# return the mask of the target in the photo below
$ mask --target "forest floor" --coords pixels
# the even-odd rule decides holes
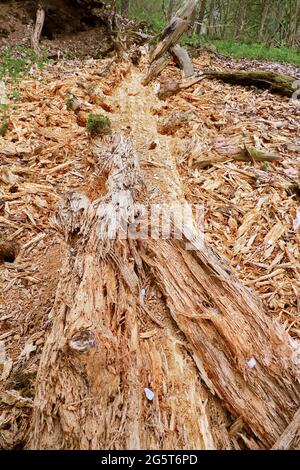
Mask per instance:
[[[129,135],[140,158],[145,178],[155,201],[163,189],[159,187],[160,181],[168,181],[170,187],[192,204],[203,205],[206,241],[228,260],[238,278],[261,298],[271,318],[288,331],[297,343],[300,339],[300,272],[299,268],[300,224],[299,186],[300,182],[300,108],[295,102],[257,89],[228,85],[208,79],[164,101],[159,101],[155,93],[158,83],[145,87],[141,84],[147,61],[146,51],[138,68],[127,62],[117,64],[110,59],[61,60],[40,70],[36,67],[19,82],[19,100],[9,107],[9,125],[4,137],[0,137],[0,236],[15,245],[18,254],[13,262],[0,263],[0,449],[22,448],[26,440],[33,404],[35,379],[44,343],[51,325],[49,318],[65,253],[65,242],[53,227],[52,219],[59,202],[69,191],[80,190],[93,200],[103,191],[103,184],[92,148],[91,138],[86,129],[87,114],[97,112],[109,116],[114,132]],[[223,60],[212,52],[203,50],[194,60],[195,70],[245,67],[245,62]],[[282,159],[277,163],[234,162],[232,156],[246,146],[281,155]],[[161,122],[173,112],[191,111],[190,119],[176,129],[162,132]],[[159,80],[162,84],[180,78],[180,70],[171,65],[163,73]],[[68,109],[68,97],[73,94],[83,103],[81,111],[76,113]],[[297,75],[298,71],[288,66],[267,64],[266,68],[284,71]],[[204,169],[201,165],[202,160],[221,157],[221,161]],[[146,293],[145,302],[153,302],[151,286],[145,285]],[[232,439],[231,448],[245,447],[238,439]],[[182,181],[173,181],[173,168],[177,168]],[[7,95],[11,94],[14,84],[7,83]]]
[[[205,239],[221,255],[227,259],[237,277],[263,301],[269,316],[292,336],[296,350],[300,340],[300,280],[299,257],[300,233],[300,105],[290,100],[252,87],[233,86],[207,79],[164,101],[159,100],[156,93],[159,86],[180,79],[180,70],[172,63],[157,81],[145,87],[142,82],[147,66],[147,50],[143,47],[140,66],[133,66],[130,61],[117,62],[113,56],[102,59],[110,47],[110,38],[102,27],[90,27],[85,31],[71,32],[51,37],[42,37],[41,46],[59,60],[44,64],[43,69],[30,62],[27,73],[6,81],[7,106],[0,110],[6,127],[0,133],[0,253],[3,245],[8,243],[13,253],[9,259],[0,259],[0,449],[21,449],[26,445],[33,408],[36,378],[43,348],[52,324],[51,313],[67,248],[64,240],[53,225],[53,217],[61,200],[70,192],[79,191],[93,201],[102,194],[105,185],[86,125],[89,113],[100,113],[109,117],[114,133],[128,136],[140,158],[141,167],[152,201],[166,200],[167,194],[204,208]],[[30,43],[30,13],[23,7],[28,1],[12,5],[1,5],[0,52],[9,47],[16,51],[12,56],[27,61],[26,51]],[[211,50],[200,48],[193,51],[195,70],[262,69],[300,77],[300,70],[292,65],[252,60],[238,60],[220,56]],[[217,427],[230,429],[229,438],[225,443],[216,432],[211,447],[234,449],[262,447],[252,435],[232,425],[236,420],[226,412]],[[244,148],[253,148],[282,157],[277,163],[238,162],[233,159]],[[149,278],[145,283],[145,304],[150,312],[162,302]],[[169,116],[188,111],[190,118],[176,127],[164,126],[165,121]],[[80,111],[74,112],[69,106],[72,95],[81,102]],[[155,331],[156,325],[150,321],[148,328]],[[12,62],[13,67],[19,67],[19,62]],[[147,338],[148,331],[141,332]]]

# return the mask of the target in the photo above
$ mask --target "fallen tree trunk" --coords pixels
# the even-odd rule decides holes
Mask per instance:
[[[31,434],[26,447],[36,449],[108,449],[171,448],[179,449],[214,448],[220,446],[211,418],[203,404],[206,399],[216,407],[220,406],[214,397],[220,398],[232,415],[242,420],[265,448],[271,447],[286,428],[299,406],[299,372],[296,353],[287,334],[271,322],[262,305],[233,275],[228,264],[203,243],[193,224],[178,228],[175,217],[173,223],[183,240],[147,238],[135,228],[141,211],[139,203],[149,199],[137,157],[129,141],[123,138],[107,140],[106,148],[101,142],[100,162],[107,177],[108,192],[92,204],[82,195],[72,193],[57,215],[56,225],[64,234],[69,250],[51,315],[52,329],[45,346],[40,363]],[[145,300],[146,283],[150,276],[152,282],[150,295],[156,300],[151,308]],[[138,233],[138,237],[128,237],[128,231]],[[206,384],[207,390],[201,385],[200,378]]]
[[[296,89],[293,86],[295,82],[295,78],[287,75],[279,74],[274,72],[260,71],[244,71],[222,72],[213,71],[209,72],[205,72],[204,74],[206,78],[215,78],[231,84],[246,86],[255,86],[264,89],[268,89],[272,92],[280,94],[284,96],[292,96]]]
[[[212,429],[206,405],[209,393],[201,383],[195,366],[185,347],[185,339],[169,314],[155,284],[147,287],[147,296],[156,295],[155,310],[149,308],[144,300],[148,271],[140,255],[141,240],[114,240],[115,235],[134,219],[135,201],[143,186],[137,157],[129,141],[123,138],[105,145],[101,142],[103,170],[110,173],[107,181],[108,193],[91,205],[83,195],[72,194],[61,208],[55,223],[65,236],[69,251],[63,270],[51,316],[52,328],[43,352],[38,374],[32,430],[27,447],[35,449],[162,449],[179,448],[188,449],[224,447],[230,449],[230,440],[218,442],[218,426]],[[218,416],[226,416],[216,398],[209,405],[214,406]],[[111,222],[112,209],[120,210],[119,225]]]

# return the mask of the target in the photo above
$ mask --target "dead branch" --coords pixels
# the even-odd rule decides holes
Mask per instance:
[[[39,56],[40,52],[39,43],[44,24],[45,18],[45,10],[40,5],[39,7],[36,14],[36,20],[33,32],[31,38],[31,46],[34,52]]]
[[[176,13],[170,22],[162,32],[160,37],[160,41],[157,45],[152,53],[150,58],[151,62],[155,61],[159,58],[178,42],[180,38],[188,29],[192,20],[195,9],[197,4],[197,0],[188,0]]]
[[[172,57],[168,54],[166,54],[161,57],[153,62],[150,66],[146,76],[143,81],[143,85],[147,85],[148,84],[158,76],[170,62]]]
[[[194,73],[192,64],[186,51],[182,48],[176,45],[182,35],[189,27],[196,7],[197,1],[193,0],[188,0],[183,6],[175,15],[167,26],[160,35],[160,40],[151,55],[150,60],[150,67],[143,83],[147,84],[152,80],[157,77],[168,64],[170,60],[169,57],[169,52],[176,56],[184,71],[184,76],[189,77]]]
[[[171,52],[177,59],[183,72],[183,78],[188,78],[194,75],[194,70],[192,62],[189,56],[187,51],[182,47],[177,44],[171,48]]]
[[[167,98],[172,96],[185,89],[187,89],[203,80],[204,76],[200,76],[196,77],[194,76],[183,80],[179,82],[174,81],[161,86],[160,87],[158,94],[158,98],[162,100],[164,100]]]
[[[238,147],[235,149],[231,149],[231,153],[228,153],[228,155],[213,155],[197,157],[195,154],[191,157],[189,162],[190,166],[194,166],[201,169],[204,169],[210,166],[224,162],[229,159],[236,161],[247,162],[274,162],[282,160],[282,156],[268,153],[262,151],[254,148],[250,148],[246,147],[242,148]]]

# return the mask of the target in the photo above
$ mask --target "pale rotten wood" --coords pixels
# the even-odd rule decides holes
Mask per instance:
[[[36,16],[36,20],[34,29],[31,38],[31,46],[34,52],[39,55],[40,53],[39,43],[45,19],[45,10],[40,6],[37,11]]]
[[[219,432],[220,425],[212,426],[210,415],[212,411],[226,423],[226,416],[219,401],[211,396],[202,384],[195,364],[185,348],[185,341],[166,309],[163,300],[157,301],[155,311],[148,312],[141,294],[147,275],[140,256],[139,241],[111,240],[118,229],[131,220],[136,198],[144,189],[137,157],[129,141],[123,138],[105,144],[100,142],[99,162],[105,172],[109,172],[107,183],[108,192],[92,204],[82,194],[70,194],[60,209],[53,223],[64,235],[70,251],[64,264],[54,306],[50,316],[52,327],[43,352],[39,368],[33,419],[27,449],[168,449],[172,448],[197,449],[230,448],[230,440],[226,429]],[[120,212],[120,224],[114,224],[111,219],[112,209],[118,205]],[[153,401],[147,400],[144,390],[146,386],[155,393]],[[210,412],[205,406],[210,396]]]
[[[184,4],[176,13],[169,23],[166,27],[161,34],[159,43],[157,45],[154,49],[151,55],[151,63],[159,58],[173,46],[177,43],[180,38],[188,29],[192,20],[195,9],[197,4],[197,0],[187,0]]]
[[[272,450],[286,450],[290,449],[293,442],[293,441],[298,434],[298,438],[299,437],[300,425],[300,408],[296,413],[291,422],[280,437],[276,442],[272,448]]]
[[[187,31],[191,23],[197,2],[194,0],[187,0],[184,4],[177,12],[170,22],[163,31],[160,36],[160,40],[151,54],[150,59],[150,66],[144,81],[145,85],[157,77],[168,64],[170,61],[170,53],[174,54],[178,59],[180,64],[183,68],[185,77],[190,77],[193,73],[193,67],[187,53],[184,49],[177,45],[177,43],[182,35]]]
[[[51,317],[53,324],[42,355],[39,369],[31,432],[27,448],[100,449],[174,448],[178,449],[215,448],[226,445],[224,434],[220,445],[212,417],[203,406],[205,399],[221,413],[219,398],[233,416],[240,417],[265,448],[270,448],[284,431],[299,406],[299,370],[288,334],[271,322],[260,301],[236,279],[227,263],[202,242],[196,227],[182,228],[183,240],[113,240],[117,230],[133,223],[137,201],[149,199],[137,157],[129,141],[123,137],[117,142],[111,139],[106,146],[100,143],[99,165],[109,174],[106,193],[92,204],[80,194],[70,195],[58,213],[55,223],[64,235],[69,248]],[[160,299],[150,314],[144,304],[141,291],[149,268]],[[144,386],[155,392],[153,403],[149,403],[144,394]],[[117,207],[121,216],[117,224],[110,216]],[[142,336],[148,332],[150,338],[145,341]],[[200,379],[206,384],[207,390],[201,384]]]
[[[176,57],[183,71],[183,78],[188,78],[194,76],[194,70],[191,59],[190,58],[187,51],[182,47],[177,44],[171,48],[171,50],[172,54]]]

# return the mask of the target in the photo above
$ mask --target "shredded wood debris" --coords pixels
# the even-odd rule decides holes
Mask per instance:
[[[110,61],[89,59],[85,61],[63,61],[47,67],[21,82],[20,101],[9,107],[9,125],[5,136],[0,138],[0,245],[8,242],[16,247],[14,259],[0,259],[0,449],[18,448],[25,439],[31,414],[35,379],[42,350],[50,325],[49,313],[53,305],[60,271],[66,248],[63,240],[53,225],[53,215],[58,204],[68,192],[80,190],[92,201],[104,192],[104,185],[91,139],[85,127],[90,112],[109,115],[114,131],[121,123],[123,133],[131,124],[122,121],[122,97],[117,92],[121,83],[131,72],[131,66],[124,64],[111,65]],[[286,98],[275,96],[266,91],[229,85],[205,78],[199,83],[156,105],[151,111],[163,128],[169,122],[167,132],[170,146],[161,146],[161,152],[172,151],[184,182],[185,197],[190,203],[204,206],[205,234],[207,242],[229,261],[239,279],[261,298],[274,322],[279,322],[295,341],[295,350],[300,339],[300,267],[299,262],[300,232],[299,209],[300,165],[300,107]],[[162,167],[151,161],[151,150],[159,144],[145,127],[137,139],[144,142],[150,158],[141,162],[144,167],[151,168],[153,196],[159,194],[157,174],[166,170],[172,179],[172,164],[167,154],[162,154]],[[261,448],[261,444],[244,428],[242,419],[227,424],[231,442],[223,443],[224,448]],[[215,65],[219,71],[228,65],[207,51],[192,62],[197,71]],[[160,302],[151,286],[146,281],[141,293],[150,311]],[[178,79],[179,71],[171,64],[163,73],[160,82],[165,83]],[[280,156],[277,160],[263,161],[251,157],[250,148],[263,154]],[[153,323],[140,334],[145,340],[159,334],[159,327]],[[157,393],[141,384],[141,390],[151,402]],[[187,117],[172,128],[169,119],[171,115]],[[80,109],[67,106],[71,95],[80,103]],[[247,149],[249,156],[248,161],[240,161],[235,157]],[[250,369],[256,367],[255,353],[246,366]],[[207,447],[213,447],[209,433]]]

